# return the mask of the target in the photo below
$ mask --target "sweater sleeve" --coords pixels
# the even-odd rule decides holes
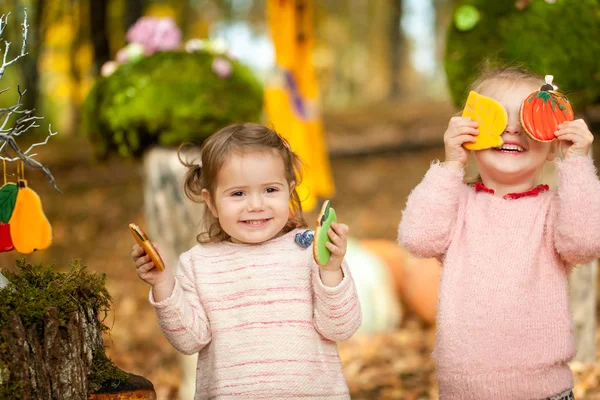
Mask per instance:
[[[190,250],[180,256],[180,264],[175,279],[175,285],[171,296],[159,302],[155,302],[151,289],[149,299],[155,309],[159,325],[169,342],[179,351],[184,354],[193,354],[199,352],[211,339],[210,325],[206,313],[198,295],[193,274],[193,263]]]
[[[554,241],[555,249],[568,264],[581,264],[589,262],[600,256],[600,184],[592,158],[585,156],[580,156],[557,161],[556,165],[558,185],[554,217]]]
[[[398,242],[410,252],[418,257],[429,258],[441,258],[448,248],[453,230],[456,223],[461,196],[467,189],[463,182],[464,171],[447,168],[438,162],[434,162],[420,183],[410,194],[398,228]]]
[[[326,286],[322,283],[318,265],[313,262],[312,275],[312,284],[314,292],[313,300],[314,306],[313,324],[318,332],[326,339],[337,342],[349,339],[358,329],[362,322],[362,316],[361,309],[355,285],[346,261],[344,260],[342,264],[343,279],[337,286],[333,287]]]

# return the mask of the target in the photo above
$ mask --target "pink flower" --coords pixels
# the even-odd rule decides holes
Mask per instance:
[[[172,18],[142,17],[128,30],[126,37],[128,42],[133,43],[138,43],[143,46],[146,56],[158,51],[164,51],[175,50],[180,47],[182,39],[182,34]]]
[[[115,58],[116,62],[123,64],[127,62],[128,60],[128,56],[126,47],[122,48],[116,53]]]
[[[226,59],[221,57],[216,57],[213,61],[212,66],[212,70],[222,79],[228,78],[231,74],[232,70],[232,66],[230,62]]]

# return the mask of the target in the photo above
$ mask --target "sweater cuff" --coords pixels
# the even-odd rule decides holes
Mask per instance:
[[[314,290],[317,293],[324,296],[334,296],[345,291],[345,290],[351,283],[351,278],[349,269],[345,259],[342,262],[342,269],[343,277],[341,282],[337,285],[333,287],[327,286],[323,284],[319,271],[316,272],[316,281]]]
[[[587,186],[597,184],[598,179],[595,166],[592,158],[588,156],[572,156],[555,162],[559,187],[566,185],[578,187],[578,188]]]
[[[149,294],[149,300],[150,304],[158,310],[174,308],[181,308],[181,304],[183,296],[183,292],[178,279],[175,276],[175,281],[173,289],[171,295],[165,299],[159,302],[154,301],[153,288],[150,289]]]

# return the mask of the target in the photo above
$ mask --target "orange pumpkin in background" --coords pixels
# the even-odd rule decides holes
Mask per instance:
[[[574,113],[571,105],[565,95],[557,91],[557,87],[552,84],[553,76],[547,75],[545,78],[546,82],[539,90],[532,93],[522,102],[520,113],[521,123],[526,133],[534,140],[541,142],[549,142],[557,138],[554,133],[557,129],[558,125],[565,121],[572,121],[574,118]]]
[[[372,239],[370,240],[361,240],[361,244],[367,249],[384,261],[394,281],[394,287],[405,305],[428,324],[434,324],[436,318],[439,286],[441,274],[441,263],[435,259],[418,258],[410,254],[407,250],[400,246],[395,241]]]
[[[361,244],[381,258],[385,263],[389,270],[394,280],[394,286],[397,292],[400,296],[401,292],[404,270],[404,264],[407,253],[403,248],[399,247],[397,243],[393,241],[381,239],[368,239],[366,240],[361,240]]]
[[[441,265],[438,260],[431,258],[419,258],[408,253],[404,263],[404,269],[401,294],[404,301],[409,308],[422,318],[422,320],[429,324],[435,324],[437,311],[438,297],[438,293],[441,276]]]

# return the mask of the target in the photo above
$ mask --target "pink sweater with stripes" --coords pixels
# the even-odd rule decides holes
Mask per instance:
[[[480,400],[539,400],[572,388],[573,378],[568,363],[575,354],[574,333],[569,309],[568,278],[571,265],[590,261],[600,256],[600,185],[591,157],[573,157],[557,163],[558,189],[511,199],[502,198],[485,191],[476,191],[462,183],[463,173],[433,164],[423,180],[410,195],[399,228],[399,241],[410,251],[418,256],[444,259],[439,294],[436,343],[434,354],[441,399]]]
[[[155,308],[160,327],[171,344],[179,351],[185,354],[198,353],[196,399],[350,399],[335,342],[350,338],[361,323],[361,312],[356,290],[348,266],[343,264],[344,279],[337,287],[326,287],[321,281],[317,264],[313,261],[312,248],[304,249],[294,242],[296,230],[259,245],[236,244],[229,242],[196,246],[181,255],[174,290],[170,297],[158,303],[154,302],[151,291],[149,300]]]

